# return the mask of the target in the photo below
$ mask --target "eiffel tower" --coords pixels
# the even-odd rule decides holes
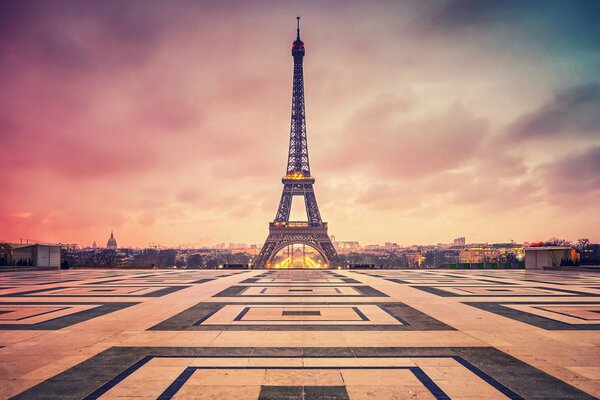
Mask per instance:
[[[272,259],[281,249],[294,244],[300,244],[311,247],[318,252],[325,261],[328,268],[341,265],[338,255],[327,233],[327,223],[322,221],[319,211],[313,187],[316,178],[311,176],[308,153],[306,126],[304,94],[303,63],[305,52],[304,44],[300,38],[300,17],[297,17],[297,37],[292,46],[292,54],[294,62],[290,140],[286,175],[282,178],[283,190],[275,220],[269,224],[269,234],[258,256],[253,264],[253,268],[270,268]],[[307,222],[289,221],[293,196],[303,196],[306,208]]]

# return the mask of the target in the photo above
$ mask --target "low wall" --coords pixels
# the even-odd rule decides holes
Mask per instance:
[[[516,263],[456,263],[444,264],[439,268],[444,269],[525,269],[525,262],[518,262]]]

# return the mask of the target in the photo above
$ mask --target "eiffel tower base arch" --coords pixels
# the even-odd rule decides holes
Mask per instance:
[[[281,249],[294,244],[304,244],[316,250],[326,262],[329,268],[335,268],[341,265],[339,257],[327,233],[327,224],[322,222],[318,223],[300,223],[296,222],[278,223],[270,223],[269,230],[269,234],[261,250],[252,267],[258,269],[263,268],[267,268],[274,257]]]

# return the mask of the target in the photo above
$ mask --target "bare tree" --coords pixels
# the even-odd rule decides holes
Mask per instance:
[[[559,239],[555,237],[553,237],[548,240],[544,242],[544,246],[572,246],[572,244],[570,241],[563,239]]]
[[[0,265],[8,265],[11,263],[12,259],[12,249],[10,245],[8,243],[4,242],[0,242]]]
[[[575,249],[580,252],[587,249],[591,246],[590,240],[586,238],[580,238],[582,239],[578,239],[576,245],[575,244]]]

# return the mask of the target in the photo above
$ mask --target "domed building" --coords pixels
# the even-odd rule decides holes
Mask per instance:
[[[114,237],[112,230],[111,231],[111,235],[109,239],[108,238],[107,247],[108,249],[117,250],[118,246],[115,238]]]

